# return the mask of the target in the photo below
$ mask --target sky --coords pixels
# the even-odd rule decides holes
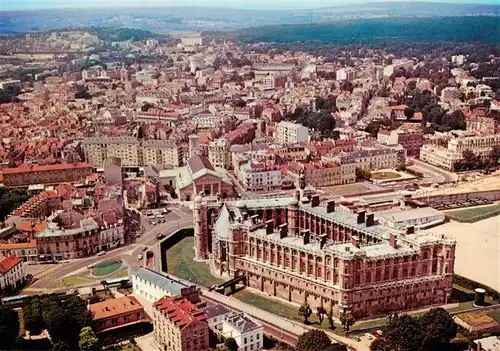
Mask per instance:
[[[205,6],[257,9],[304,9],[361,3],[381,1],[386,2],[396,0],[352,0],[348,1],[344,0],[313,0],[309,1],[299,0],[207,0],[0,0],[0,11],[45,9],[56,8],[84,8],[107,7],[121,7],[128,6],[132,7],[157,6],[194,6],[207,7]],[[439,2],[499,5],[499,0],[441,0],[432,2]]]

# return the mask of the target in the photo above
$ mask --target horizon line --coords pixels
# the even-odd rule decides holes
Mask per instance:
[[[219,3],[213,5],[205,4],[188,3],[179,5],[175,4],[153,4],[145,5],[125,3],[120,4],[120,9],[126,8],[128,9],[139,8],[143,9],[193,8],[227,9],[234,10],[269,11],[312,11],[333,8],[338,8],[374,4],[398,4],[407,3],[407,1],[399,0],[394,1],[388,0],[374,0],[370,1],[363,1],[352,3],[347,2],[345,3],[331,4],[323,6],[304,8],[283,7],[279,8],[271,7],[265,7],[259,8],[243,5],[226,5]],[[63,10],[95,10],[116,9],[116,5],[110,4],[102,4],[104,5],[95,4],[87,6],[89,4],[82,4],[82,6],[66,7],[46,7],[23,9],[0,10],[0,13],[13,12],[27,12],[40,11]],[[486,0],[480,3],[470,2],[463,2],[443,0],[426,0],[422,1],[413,1],[409,4],[441,4],[465,6],[483,6],[500,7],[500,3],[490,3]]]

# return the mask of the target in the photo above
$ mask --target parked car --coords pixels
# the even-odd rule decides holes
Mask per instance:
[[[372,340],[373,338],[372,334],[368,333],[363,334],[365,335],[365,336],[368,340]]]
[[[138,256],[138,260],[142,260],[143,258],[142,254],[139,254]]]
[[[157,239],[161,239],[165,237],[165,234],[161,233],[157,235]]]
[[[106,254],[106,251],[99,251],[101,252],[97,253],[97,256],[102,256]]]
[[[147,247],[143,247],[142,250],[142,251],[146,251],[147,249]]]
[[[362,341],[361,340],[361,338],[359,336],[355,335],[351,337],[353,338],[352,339],[358,342]]]
[[[382,330],[377,330],[378,335],[380,336],[384,335],[383,334]]]

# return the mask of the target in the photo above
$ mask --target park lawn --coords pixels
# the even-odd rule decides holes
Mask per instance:
[[[298,314],[298,308],[293,305],[278,301],[277,299],[269,298],[257,293],[253,293],[247,289],[241,290],[232,295],[235,298],[245,303],[256,307],[265,311],[276,315],[302,324],[304,321],[303,317]],[[314,306],[311,306],[313,313],[308,319],[310,324],[318,326],[319,321],[316,315],[316,310]],[[321,327],[327,329],[327,322],[324,321]]]
[[[336,193],[340,195],[347,194],[359,193],[368,191],[370,189],[361,183],[353,183],[351,184],[340,185],[327,187],[323,188]]]
[[[453,218],[454,217],[463,220],[470,220],[475,217],[487,214],[495,211],[500,210],[500,204],[494,204],[490,205],[472,208],[457,210],[446,211],[445,213]]]
[[[71,276],[64,278],[57,281],[53,283],[49,288],[68,287],[83,285],[94,281],[89,279],[79,277],[77,276]]]
[[[212,275],[207,264],[203,262],[197,262],[193,260],[194,254],[194,237],[186,237],[167,250],[167,272],[178,277],[192,282],[205,287],[210,287],[215,284],[219,284],[225,281]]]
[[[388,180],[401,178],[401,175],[397,174],[399,173],[391,172],[387,172],[383,171],[385,172],[373,172],[371,173],[372,179],[381,180]]]
[[[123,263],[119,260],[115,259],[109,259],[111,260],[106,260],[97,264],[93,266],[92,271],[92,275],[97,276],[104,276],[108,275],[117,271],[121,268],[122,264]]]

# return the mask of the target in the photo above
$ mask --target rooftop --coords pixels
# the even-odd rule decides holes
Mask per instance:
[[[0,261],[0,274],[5,274],[22,261],[21,259],[15,256],[7,256]]]
[[[159,311],[163,312],[166,318],[167,318],[178,327],[182,329],[195,321],[206,321],[207,317],[203,312],[185,298],[181,296],[176,296],[172,297],[164,297],[154,303],[154,308]]]
[[[127,313],[142,311],[143,309],[142,305],[138,302],[136,298],[132,296],[126,296],[118,298],[106,300],[98,303],[92,304],[89,307],[94,321],[95,320],[104,319],[115,316]]]

